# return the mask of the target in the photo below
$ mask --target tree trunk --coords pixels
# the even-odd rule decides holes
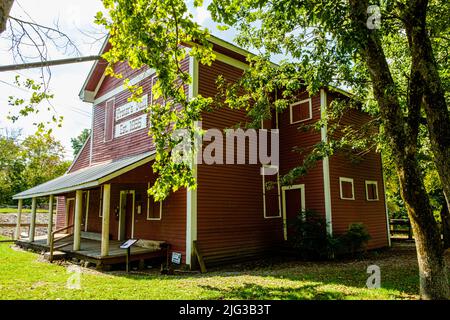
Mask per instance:
[[[6,29],[6,25],[9,15],[10,11],[14,1],[12,0],[0,0],[0,34],[4,32]]]
[[[397,89],[392,77],[377,31],[368,29],[366,24],[368,1],[356,0],[349,0],[354,31],[359,41],[361,55],[367,66],[372,82],[374,96],[378,103],[386,137],[391,148],[400,182],[400,189],[411,223],[415,239],[420,277],[420,294],[422,299],[449,299],[449,287],[439,230],[433,214],[428,195],[425,190],[421,173],[417,160],[417,148],[420,107],[420,100],[422,89],[417,78],[417,72],[410,70],[413,77],[410,87],[412,91],[408,108],[408,118],[404,119],[398,96]]]
[[[412,0],[404,15],[405,26],[409,41],[411,52],[412,68],[420,75],[423,88],[423,99],[427,120],[427,124],[434,160],[441,182],[448,208],[450,205],[450,116],[446,102],[444,90],[442,86],[430,39],[426,27],[426,16],[428,0]]]
[[[443,243],[444,249],[446,249],[450,248],[450,213],[447,204],[448,203],[444,201],[440,212],[441,222],[441,230],[443,237]]]
[[[415,158],[411,158],[399,164],[399,177],[401,188],[401,193],[405,202],[414,235],[420,275],[420,293],[421,299],[448,299],[450,295],[447,274],[444,257],[444,251],[438,226],[434,218],[432,208],[428,200]]]

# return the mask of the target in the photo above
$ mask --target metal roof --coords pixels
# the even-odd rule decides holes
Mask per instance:
[[[127,172],[154,159],[155,152],[151,151],[134,156],[120,159],[110,162],[96,165],[67,174],[24,191],[13,196],[13,199],[21,199],[44,196],[55,194],[59,194],[76,190],[97,186],[111,179]]]

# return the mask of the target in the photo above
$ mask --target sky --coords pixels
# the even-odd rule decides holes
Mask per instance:
[[[54,115],[63,116],[64,120],[61,128],[51,125],[54,136],[65,146],[65,159],[73,159],[73,154],[70,139],[77,136],[84,128],[90,128],[91,122],[91,104],[82,102],[78,96],[80,90],[94,62],[85,62],[83,63],[71,64],[51,67],[51,78],[49,84],[49,92],[55,95],[51,102],[51,111],[46,113],[47,102],[39,108],[43,111],[30,117],[23,117],[14,123],[6,117],[11,109],[8,105],[8,96],[26,98],[30,96],[30,92],[15,85],[14,81],[17,74],[23,79],[29,78],[39,81],[41,74],[41,69],[20,70],[19,72],[0,72],[0,134],[6,130],[21,130],[20,140],[37,131],[32,122],[49,120]],[[102,41],[95,40],[105,32],[93,22],[95,14],[99,11],[104,11],[101,0],[15,0],[10,16],[28,21],[33,21],[44,26],[53,26],[58,23],[60,30],[67,34],[76,45],[81,56],[94,55],[99,53]],[[236,34],[233,30],[219,31],[206,10],[209,1],[205,1],[203,8],[194,8],[191,0],[188,4],[196,21],[209,29],[211,33],[231,42]],[[6,32],[0,36],[0,66],[22,62],[14,59],[13,54],[9,51],[10,43],[5,37]],[[49,45],[49,59],[57,59],[73,57],[77,55],[74,49],[65,50]],[[24,52],[30,56],[26,62],[38,61],[35,57],[35,52],[24,46]]]

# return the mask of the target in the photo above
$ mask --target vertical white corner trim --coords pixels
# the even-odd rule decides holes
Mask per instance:
[[[186,194],[186,254],[185,261],[187,265],[192,265],[193,247],[193,241],[197,240],[197,189],[187,189]],[[191,56],[189,58],[189,73],[191,77],[192,82],[189,86],[189,100],[198,95],[198,60]],[[193,171],[194,178],[197,180],[197,165],[193,158],[192,160],[191,167]]]
[[[387,203],[386,190],[385,177],[383,168],[383,161],[382,154],[380,154],[381,167],[382,171],[382,178],[384,197],[385,208],[386,220],[386,224],[387,232],[388,244],[390,248],[391,246],[391,239],[390,228],[389,215]]]
[[[325,210],[325,214],[327,225],[327,230],[331,235],[333,230],[332,225],[332,215],[331,196],[330,177],[329,160],[328,156],[322,160],[323,166],[323,182],[324,188]],[[320,93],[321,119],[326,115],[327,101],[327,95],[325,90],[321,88]],[[321,138],[322,142],[327,142],[327,124],[321,127]]]

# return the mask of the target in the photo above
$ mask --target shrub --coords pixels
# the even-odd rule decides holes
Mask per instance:
[[[334,249],[334,240],[331,235],[328,234],[326,227],[327,225],[324,219],[318,215],[315,211],[309,210],[305,210],[299,214],[293,223],[289,227],[292,235],[290,240],[292,247],[298,251],[299,256],[305,259],[327,259],[333,256]]]
[[[338,255],[349,254],[353,256],[357,253],[363,251],[368,241],[371,238],[364,225],[359,223],[351,224],[346,232],[340,236],[334,237],[327,232],[327,224],[325,219],[312,210],[306,210],[299,213],[294,222],[289,225],[290,237],[290,244],[297,252],[300,257],[304,259],[331,259]]]
[[[367,244],[371,237],[366,228],[362,223],[356,223],[350,225],[347,231],[339,237],[340,246],[343,251],[352,255],[353,257],[357,253],[364,251]]]

